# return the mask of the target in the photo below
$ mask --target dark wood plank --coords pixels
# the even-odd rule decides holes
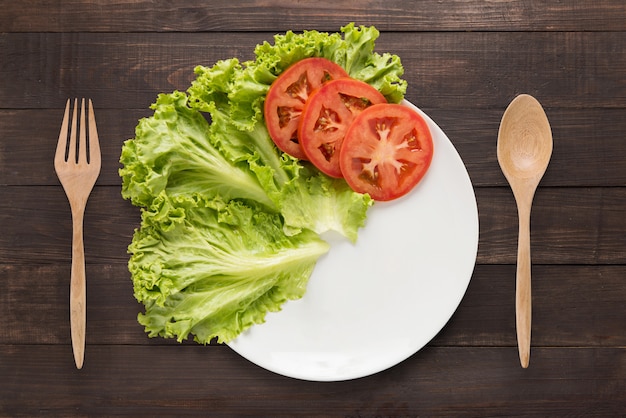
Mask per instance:
[[[626,347],[626,336],[623,332],[626,315],[623,304],[626,299],[626,287],[622,285],[626,272],[626,266],[553,266],[539,265],[533,267],[533,347]],[[0,264],[0,316],[9,324],[20,324],[0,328],[0,340],[4,344],[60,344],[69,347],[70,339],[68,310],[70,266],[67,261],[47,264]],[[516,346],[514,305],[515,267],[511,265],[477,265],[466,294],[457,311],[443,330],[429,345],[434,346],[466,346],[481,347]],[[87,346],[116,344],[151,345],[177,345],[176,341],[157,338],[149,339],[135,319],[142,308],[133,297],[132,283],[125,263],[87,264]]]
[[[0,262],[20,263],[43,262],[69,262],[71,257],[71,240],[72,228],[69,204],[61,186],[56,187],[1,187],[2,199],[0,203],[0,228],[3,232],[0,238]],[[84,225],[86,259],[88,263],[107,263],[113,261],[127,260],[126,250],[135,228],[139,226],[140,211],[121,198],[120,188],[96,186],[89,198],[86,209]]]
[[[50,264],[30,264],[21,266],[10,264],[0,265],[0,286],[3,290],[1,298],[2,304],[0,311],[8,321],[19,325],[19,327],[6,327],[0,334],[0,341],[5,344],[58,344],[70,346],[69,309],[69,294],[70,264],[65,262]],[[100,344],[146,344],[148,339],[141,326],[137,323],[136,318],[141,306],[133,297],[133,290],[130,275],[125,264],[86,264],[87,288],[87,322],[86,341],[87,345]],[[153,340],[158,344],[164,341]]]
[[[626,219],[623,214],[626,203],[626,188],[544,188],[540,187],[535,196],[531,217],[531,230],[532,262],[538,264],[623,264],[626,260]],[[480,221],[479,263],[515,264],[517,247],[517,214],[512,193],[509,189],[481,188],[476,190]]]
[[[547,108],[571,107],[576,108],[623,108],[626,104],[624,77],[626,73],[626,32],[604,33],[548,33],[508,32],[480,33],[385,34],[376,45],[380,50],[393,52],[401,57],[406,70],[406,78],[409,84],[407,98],[421,106],[451,109],[462,108],[492,108],[504,109],[513,97],[520,93],[532,94]]]
[[[0,143],[0,185],[58,186],[60,184],[54,170],[53,160],[66,101],[60,101],[58,109],[31,110],[0,110],[0,130],[4,139]],[[101,173],[97,181],[97,185],[121,187],[121,180],[118,174],[120,154],[124,140],[134,137],[134,131],[139,119],[152,114],[147,103],[144,110],[128,109],[100,109],[98,101],[93,101],[94,111],[97,123],[102,159]]]
[[[398,0],[353,2],[345,0],[316,2],[244,1],[237,2],[215,1],[210,4],[192,4],[182,1],[148,1],[126,0],[112,4],[72,0],[53,5],[43,0],[30,0],[21,2],[6,2],[3,13],[0,17],[0,32],[92,32],[181,31],[190,32],[219,31],[263,31],[273,27],[278,31],[312,29],[333,31],[349,22],[378,26],[380,30],[407,31],[455,31],[478,30],[548,31],[579,30],[591,31],[624,30],[626,13],[623,2],[617,0],[551,3],[516,1],[493,1],[489,2],[456,0],[443,3],[435,0],[421,1],[417,7],[414,3]]]
[[[578,415],[603,417],[620,415],[626,406],[626,348],[552,349],[535,349],[529,370],[519,367],[516,348],[427,348],[398,366],[369,377],[346,382],[311,382],[294,380],[273,374],[249,363],[226,347],[106,346],[88,347],[83,370],[75,370],[69,347],[38,345],[0,346],[0,371],[4,383],[0,387],[0,414],[7,416],[31,416],[35,415],[72,416],[120,415],[165,416],[195,414],[215,416],[305,416],[309,417],[336,416],[553,416]]]
[[[623,109],[548,109],[547,112],[552,128],[555,145],[550,167],[542,181],[542,186],[626,186],[626,150],[623,145],[626,122]],[[0,130],[4,139],[0,144],[0,185],[43,185],[58,186],[52,163],[54,151],[63,112],[63,102],[58,102],[59,109],[46,109],[0,110]],[[505,107],[501,109],[455,109],[423,108],[442,129],[456,148],[465,163],[474,187],[507,186],[496,159],[496,143],[499,124]],[[124,140],[134,137],[134,129],[139,118],[151,115],[147,104],[145,109],[99,109],[99,102],[94,102],[103,158],[103,167],[97,185],[120,186],[121,182],[118,173],[120,152]]]
[[[587,108],[575,109],[545,108],[551,127],[554,141],[553,152],[548,169],[541,181],[542,187],[553,186],[582,187],[605,186],[626,186],[626,151],[623,145],[623,138],[626,131],[624,109],[607,109]],[[473,108],[453,110],[423,108],[438,125],[442,128],[458,151],[466,166],[474,187],[508,186],[497,162],[496,147],[499,126],[506,105],[499,109],[479,109]]]
[[[626,312],[623,308],[626,292],[624,281],[626,266],[544,265],[534,265],[532,271],[532,296],[533,300],[532,323],[532,350],[536,347],[625,346],[626,336],[623,331],[626,320]],[[429,345],[433,346],[516,346],[515,327],[515,265],[489,265],[479,264],[475,268],[469,287],[459,307],[447,325]]]
[[[384,33],[377,43],[378,50],[396,53],[402,58],[409,87],[406,97],[420,107],[449,109],[504,109],[515,95],[523,92],[535,95],[546,108],[597,108],[624,109],[626,104],[626,32],[548,32],[528,33],[494,32],[440,33],[436,32]],[[252,59],[255,45],[271,39],[272,33],[250,33],[228,33],[186,34],[177,33],[103,34],[83,33],[61,34],[52,33],[0,34],[0,56],[7,57],[3,64],[0,89],[3,93],[2,108],[61,108],[68,97],[89,95],[101,108],[117,108],[146,109],[158,93],[188,88],[196,64],[213,65],[217,60],[236,57],[242,60]],[[55,55],[47,51],[61,51]]]
[[[626,264],[626,218],[622,215],[626,202],[626,188],[540,188],[536,194],[531,221],[532,261],[539,264]],[[0,189],[3,198],[0,203],[0,263],[30,263],[33,259],[43,262],[69,262],[71,243],[71,222],[67,200],[61,187],[4,187]],[[127,260],[126,247],[139,221],[139,210],[122,200],[119,187],[101,187],[97,186],[89,200],[85,217],[85,225],[87,260],[93,263],[105,263]],[[517,236],[517,213],[510,188],[476,188],[480,222],[480,240],[478,258],[479,264],[514,264],[516,260]]]

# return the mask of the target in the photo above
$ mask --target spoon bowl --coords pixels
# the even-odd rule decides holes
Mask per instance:
[[[513,181],[517,183],[521,181],[527,182],[533,178],[537,184],[545,172],[552,153],[552,135],[549,123],[545,113],[539,102],[530,95],[523,94],[516,97],[508,107],[503,116],[499,131],[497,149],[498,161],[505,176],[509,182]]]
[[[519,354],[522,367],[528,367],[530,355],[531,311],[530,215],[532,202],[537,187],[547,168],[552,153],[553,145],[552,133],[546,114],[538,101],[530,95],[523,94],[516,97],[510,104],[503,115],[498,134],[497,155],[501,169],[511,187],[517,204],[519,223],[518,246],[516,280],[516,328]]]

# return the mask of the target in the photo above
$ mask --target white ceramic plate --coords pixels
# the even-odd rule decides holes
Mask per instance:
[[[407,106],[412,106],[426,118],[434,138],[434,156],[429,171],[413,191],[396,201],[375,204],[370,210],[365,228],[361,230],[356,245],[336,236],[324,236],[331,244],[331,250],[319,260],[302,299],[286,303],[281,312],[268,314],[264,324],[254,326],[229,344],[233,350],[257,365],[279,374],[300,379],[318,381],[338,381],[363,377],[382,371],[403,361],[424,347],[446,324],[457,308],[467,288],[475,265],[478,243],[478,212],[472,184],[461,158],[445,134],[429,117],[406,101]]]

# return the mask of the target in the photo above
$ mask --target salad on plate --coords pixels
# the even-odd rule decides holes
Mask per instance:
[[[141,222],[129,246],[129,264],[135,298],[146,307],[137,319],[149,335],[184,340],[191,334],[197,343],[230,342],[252,325],[264,322],[267,312],[279,311],[286,301],[302,298],[317,260],[331,248],[322,236],[330,231],[356,243],[359,230],[365,226],[368,210],[376,201],[395,199],[409,192],[427,171],[433,153],[432,140],[422,117],[408,107],[398,105],[407,89],[399,56],[387,53],[379,54],[373,48],[380,33],[374,28],[348,24],[338,34],[309,31],[276,35],[273,43],[265,42],[255,48],[255,60],[242,63],[235,57],[195,68],[195,79],[186,91],[159,94],[152,107],[153,115],[139,121],[133,138],[124,143],[121,153],[122,196],[141,209]]]

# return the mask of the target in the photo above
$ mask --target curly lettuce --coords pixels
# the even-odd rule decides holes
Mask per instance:
[[[228,342],[252,325],[263,322],[267,312],[280,310],[285,301],[303,297],[308,280],[318,258],[328,250],[328,245],[319,236],[328,231],[335,231],[356,242],[359,229],[364,226],[368,208],[374,203],[369,196],[353,192],[343,180],[327,177],[309,164],[284,154],[275,146],[268,133],[262,113],[266,93],[274,80],[290,65],[306,57],[325,57],[342,65],[352,77],[366,81],[378,89],[392,102],[400,102],[406,89],[398,56],[373,52],[378,33],[374,27],[358,27],[351,24],[332,34],[310,31],[275,35],[273,44],[266,42],[256,47],[254,60],[242,63],[235,58],[220,61],[209,67],[195,67],[196,78],[187,90],[158,95],[152,107],[153,115],[139,121],[133,138],[124,143],[121,153],[122,196],[141,208],[142,220],[129,246],[129,268],[133,282],[135,298],[146,307],[138,319],[150,336],[184,339],[191,333],[197,342]]]
[[[316,233],[307,230],[293,236],[283,234],[281,216],[263,211],[235,200],[225,201],[218,197],[208,198],[200,195],[169,197],[163,192],[156,199],[150,210],[143,211],[141,228],[136,232],[129,249],[133,253],[128,264],[133,277],[135,297],[145,305],[145,312],[137,318],[150,335],[182,340],[192,333],[197,342],[206,343],[217,337],[218,342],[229,341],[254,324],[263,322],[266,312],[279,310],[284,301],[302,298],[305,292],[308,279],[319,256],[327,252],[329,247]]]

